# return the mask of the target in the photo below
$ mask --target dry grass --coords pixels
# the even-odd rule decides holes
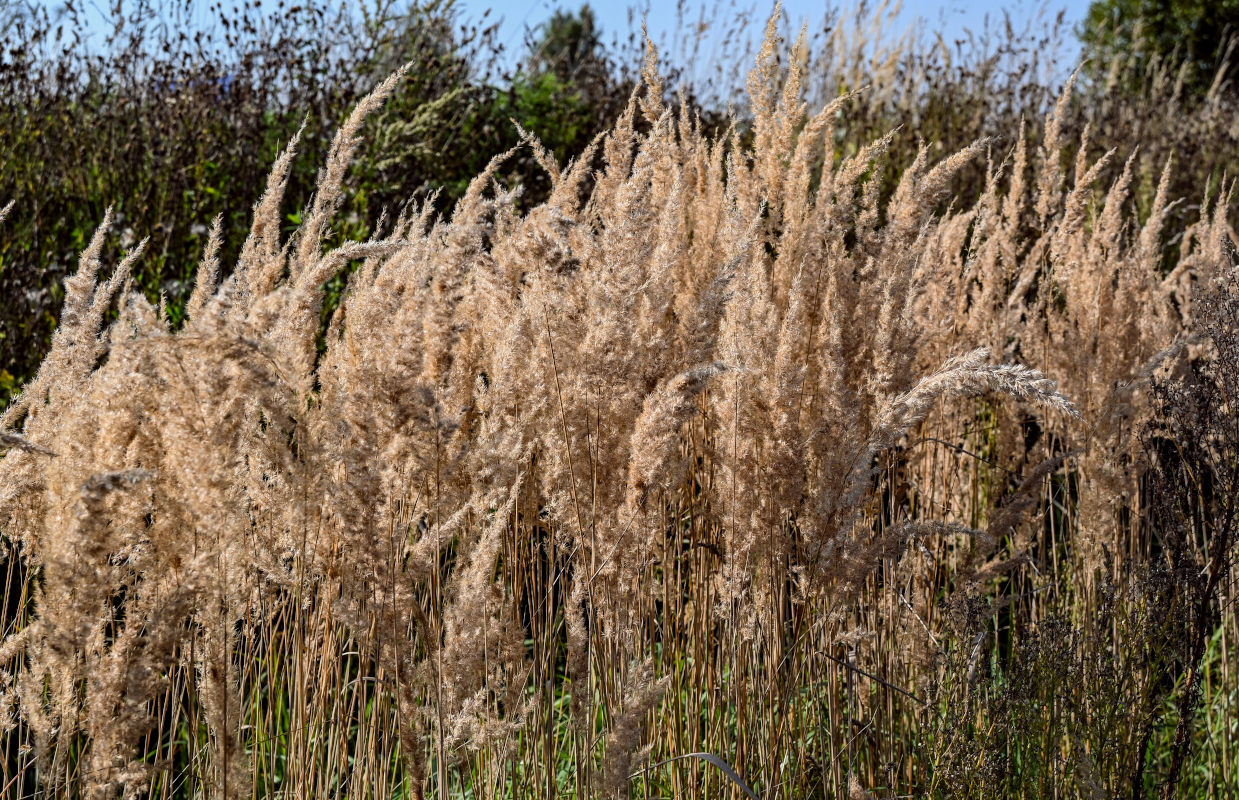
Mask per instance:
[[[750,79],[753,142],[710,138],[664,98],[652,47],[642,85],[613,130],[573,163],[558,164],[529,136],[553,183],[549,200],[523,214],[493,175],[507,153],[476,179],[447,220],[415,210],[364,243],[330,239],[361,122],[397,84],[394,75],[361,104],[337,136],[313,201],[292,239],[280,239],[281,196],[296,142],[276,164],[237,264],[221,269],[213,235],[181,328],[130,288],[127,259],[108,272],[100,261],[107,220],[81,258],[49,356],[3,417],[2,527],[13,543],[2,650],[6,792],[60,796],[362,797],[627,796],[645,763],[707,750],[768,797],[920,790],[935,767],[903,732],[923,723],[922,692],[959,640],[975,671],[984,639],[966,640],[949,611],[988,597],[980,619],[1026,601],[1007,579],[1075,575],[1087,596],[1094,567],[1137,557],[1138,423],[1149,416],[1143,381],[1187,362],[1197,288],[1230,276],[1229,186],[1185,233],[1175,269],[1160,271],[1166,191],[1142,221],[1131,208],[1128,174],[1060,137],[1064,99],[1046,119],[1040,147],[998,152],[985,140],[935,162],[923,148],[888,199],[878,190],[889,137],[841,157],[831,136],[843,99],[809,115],[796,69],[779,69],[773,22]],[[650,791],[684,798],[743,791],[706,760],[683,759],[649,772]],[[1041,546],[1055,477],[1071,470],[1071,548]],[[954,174],[980,162],[988,178],[976,202],[949,194]],[[346,297],[324,323],[324,282],[347,273]]]

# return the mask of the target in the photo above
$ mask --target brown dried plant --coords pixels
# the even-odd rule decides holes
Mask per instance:
[[[1008,502],[987,534],[950,503],[904,503],[882,516],[882,464],[930,422],[965,425],[979,407],[1026,408],[1072,447],[1120,452],[1137,385],[1183,338],[1192,282],[1226,270],[1227,194],[1208,207],[1170,276],[1158,273],[1165,191],[1143,225],[1128,210],[1126,172],[1100,197],[1093,188],[1110,157],[1062,170],[1061,107],[1049,115],[1039,157],[1020,144],[1001,162],[985,140],[933,164],[923,148],[888,199],[878,189],[889,137],[839,158],[832,135],[844,98],[809,116],[797,68],[778,68],[774,17],[750,80],[753,143],[708,137],[686,111],[666,104],[652,45],[642,83],[613,129],[577,160],[558,165],[531,134],[526,141],[551,177],[550,199],[524,213],[494,175],[510,152],[496,156],[445,220],[427,202],[367,241],[330,241],[361,123],[399,83],[399,72],[363,100],[339,132],[299,231],[280,238],[281,199],[297,140],[276,163],[236,265],[221,270],[217,223],[199,270],[187,321],[179,329],[128,284],[136,249],[104,277],[105,218],[66,288],[64,315],[42,369],[4,413],[0,519],[31,575],[22,618],[0,649],[5,726],[25,741],[47,790],[101,797],[168,790],[159,773],[179,763],[216,798],[249,795],[264,774],[254,714],[257,653],[290,641],[309,657],[261,662],[269,692],[287,690],[303,725],[344,738],[360,718],[340,659],[358,658],[390,735],[301,765],[284,789],[305,797],[346,781],[363,795],[402,785],[447,797],[453,773],[480,776],[482,796],[535,785],[553,795],[555,747],[572,749],[579,790],[624,795],[628,776],[664,734],[641,724],[662,702],[682,703],[687,671],[728,667],[730,683],[713,686],[738,708],[736,762],[793,748],[805,732],[780,720],[838,646],[853,648],[869,636],[856,604],[887,562],[915,569],[931,538],[1010,539],[1027,504]],[[205,725],[204,751],[183,762],[150,754],[178,713]],[[952,175],[980,158],[989,165],[983,196],[948,204]],[[573,733],[555,734],[554,693],[572,694]],[[324,282],[345,274],[344,300],[324,321]],[[1098,460],[1084,463],[1089,482],[1120,481]],[[842,765],[853,795],[865,794],[854,772]],[[977,582],[1001,567],[972,565]]]

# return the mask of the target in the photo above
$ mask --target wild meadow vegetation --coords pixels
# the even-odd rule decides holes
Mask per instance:
[[[1223,56],[1207,82],[1195,61],[1106,49],[1072,75],[1051,62],[1056,25],[962,44],[877,35],[885,9],[838,18],[825,36],[787,31],[776,8],[752,57],[742,106],[727,110],[725,85],[690,85],[647,39],[639,71],[617,71],[586,15],[561,15],[513,74],[484,73],[446,5],[355,17],[229,18],[227,42],[179,44],[175,28],[137,27],[173,49],[160,61],[137,40],[95,56],[39,16],[17,18],[0,60],[0,209],[4,351],[14,391],[0,417],[0,516],[6,589],[0,655],[0,796],[28,798],[1210,798],[1239,796],[1239,674],[1234,563],[1239,537],[1239,282],[1230,220],[1239,155],[1236,100]],[[339,30],[366,46],[337,49]]]

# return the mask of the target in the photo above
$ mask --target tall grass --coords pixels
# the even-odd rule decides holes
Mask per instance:
[[[495,29],[461,22],[452,0],[384,0],[335,8],[290,3],[270,13],[246,3],[235,9],[137,0],[87,10],[68,3],[61,12],[9,0],[0,4],[0,100],[0,195],[16,203],[0,258],[0,403],[7,403],[45,356],[63,299],[63,283],[106,208],[113,207],[117,233],[104,248],[110,254],[148,235],[151,243],[132,269],[134,283],[155,303],[163,295],[178,325],[193,284],[193,267],[214,216],[222,215],[222,257],[233,260],[249,226],[250,205],[263,186],[269,164],[299,129],[302,155],[290,168],[283,228],[288,233],[311,194],[335,131],[371,87],[408,61],[413,63],[391,105],[368,122],[369,146],[349,182],[339,224],[346,235],[366,238],[383,212],[440,189],[438,208],[447,209],[492,155],[520,141],[509,119],[545,132],[548,147],[564,155],[582,149],[622,107],[632,85],[610,70],[600,46],[583,47],[569,72],[559,63],[565,56],[532,39],[525,63],[537,52],[541,61],[500,76]],[[525,152],[505,163],[504,180],[521,180],[532,203],[543,197],[543,174]]]
[[[775,14],[748,81],[752,131],[713,136],[666,96],[652,44],[640,84],[613,128],[577,158],[562,164],[530,133],[521,145],[548,173],[549,197],[525,211],[496,175],[513,152],[497,154],[445,218],[427,201],[360,242],[332,236],[362,124],[404,80],[399,71],[364,98],[337,134],[296,232],[283,234],[283,197],[298,141],[277,159],[235,263],[224,267],[219,224],[210,233],[181,325],[134,288],[129,273],[143,246],[106,268],[107,215],[66,283],[63,315],[41,369],[4,413],[0,527],[10,541],[3,644],[4,792],[25,796],[276,797],[837,796],[1206,796],[1235,790],[1236,737],[1223,698],[1234,696],[1231,558],[1234,554],[1234,269],[1227,183],[1180,229],[1173,269],[1163,269],[1173,171],[1166,165],[1147,210],[1133,207],[1133,161],[1070,140],[1068,86],[1032,137],[1020,127],[1009,150],[983,138],[939,159],[925,144],[884,190],[893,133],[848,153],[835,147],[852,95],[807,109],[799,56],[780,66]],[[324,284],[343,274],[348,284],[338,308],[325,310]],[[959,174],[980,165],[980,191],[956,191]]]

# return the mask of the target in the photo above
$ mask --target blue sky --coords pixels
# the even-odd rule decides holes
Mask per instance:
[[[990,3],[973,0],[904,0],[901,12],[886,33],[894,36],[920,23],[923,30],[940,30],[948,41],[963,37],[968,30],[978,32],[988,24],[1000,23],[1005,11],[1018,29],[1063,10],[1069,31],[1084,17],[1088,0],[1018,0],[1006,3]],[[594,0],[590,2],[608,43],[617,32],[623,37],[645,16],[653,39],[666,43],[677,35],[677,6],[683,6],[688,19],[695,23],[704,7],[707,19],[731,21],[744,16],[750,34],[758,37],[774,4],[773,0]],[[544,22],[557,8],[576,10],[584,0],[455,0],[462,21],[500,22],[498,36],[513,60],[522,53],[526,32]],[[823,20],[828,8],[855,9],[857,0],[783,0],[784,14],[797,29],[801,20],[808,20],[813,31],[815,23]],[[103,28],[101,7],[113,5],[107,0],[89,0],[80,4],[101,39]],[[178,20],[181,25],[205,24],[213,18],[208,9],[212,0],[197,0],[189,22],[183,16]],[[721,37],[722,26],[716,25],[704,38]],[[1078,48],[1060,54],[1068,61],[1075,61]],[[64,0],[42,0],[50,9],[62,6]],[[275,10],[276,0],[260,0],[261,7]],[[339,0],[317,0],[317,4],[338,7]],[[237,0],[222,0],[225,6],[237,6]],[[718,52],[707,44],[704,53]]]
[[[734,90],[742,86],[752,53],[734,45],[726,52],[719,43],[729,23],[743,17],[748,35],[759,40],[775,0],[610,0],[594,0],[590,3],[608,44],[617,32],[625,40],[630,30],[638,30],[644,14],[652,37],[675,67],[688,68],[680,77],[702,89],[714,79]],[[985,28],[997,29],[1007,14],[1017,32],[1030,27],[1037,31],[1062,12],[1064,27],[1057,52],[1042,54],[1056,65],[1057,80],[1064,80],[1079,59],[1079,47],[1072,32],[1087,12],[1088,0],[1017,0],[1003,4],[960,0],[905,0],[882,34],[893,39],[913,29],[926,36],[940,31],[947,42],[966,38],[969,31],[978,37]],[[482,21],[487,25],[499,22],[498,37],[505,47],[504,67],[512,67],[523,51],[527,32],[549,18],[556,9],[577,10],[584,0],[456,0],[462,23]],[[783,0],[784,16],[795,34],[802,22],[808,21],[810,33],[821,28],[829,8],[856,10],[859,0]],[[700,54],[692,62],[682,52],[678,58],[674,42],[680,35],[678,6],[683,6],[687,20],[695,23],[704,7],[707,19],[721,20],[702,39]]]
[[[945,29],[955,33],[967,26],[977,29],[984,24],[986,16],[998,17],[1007,9],[1016,20],[1031,19],[1040,8],[1039,4],[1027,2],[1004,3],[978,2],[974,0],[904,0],[901,17],[909,23],[918,18],[931,23],[945,23]],[[489,0],[456,0],[466,15],[476,17],[489,10],[491,19],[504,18],[503,33],[519,33],[522,25],[535,25],[548,17],[556,8],[575,9],[583,3],[558,0],[508,0],[504,2]],[[651,30],[668,31],[674,26],[677,14],[677,0],[641,0],[630,5],[622,0],[609,2],[596,0],[590,4],[604,28],[608,31],[627,27],[629,7],[645,9]],[[839,3],[829,4],[820,0],[784,0],[783,7],[786,14],[792,18],[821,17],[828,7],[844,5]],[[707,8],[756,7],[758,15],[763,19],[773,7],[773,2],[757,3],[724,1],[704,4]],[[1080,20],[1087,8],[1087,2],[1070,2],[1051,3],[1046,7],[1053,11],[1066,9],[1069,20]],[[694,13],[702,7],[702,2],[691,2],[684,4]]]
[[[962,35],[966,29],[979,32],[988,21],[999,22],[1006,10],[1017,27],[1064,10],[1066,23],[1071,28],[1083,18],[1088,2],[1079,0],[1040,3],[1023,0],[1007,3],[977,2],[973,0],[905,0],[895,24],[896,29],[903,30],[919,21],[946,34],[948,38]],[[537,25],[546,19],[558,8],[572,10],[580,7],[582,0],[507,0],[501,3],[490,0],[456,0],[464,18],[476,20],[489,10],[487,22],[502,19],[499,35],[506,45],[519,49],[525,29]],[[612,32],[628,30],[630,9],[644,10],[651,32],[656,36],[670,33],[675,29],[677,17],[677,0],[595,0],[589,4],[608,37]],[[694,21],[702,8],[728,16],[755,8],[753,28],[759,32],[773,5],[773,1],[734,0],[706,3],[698,1],[683,3]],[[783,0],[784,13],[794,22],[807,19],[811,22],[822,19],[829,7],[856,7],[854,2],[829,3],[824,0]]]

